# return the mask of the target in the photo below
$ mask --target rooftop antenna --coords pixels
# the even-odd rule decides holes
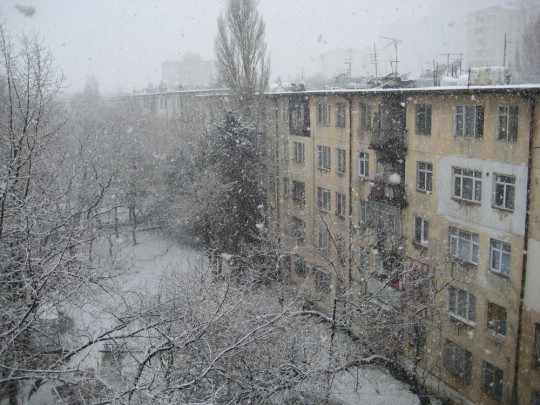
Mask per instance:
[[[350,79],[352,76],[352,47],[349,51],[349,58],[345,60],[344,64],[347,65],[348,65],[348,69],[349,77]]]
[[[385,48],[392,44],[394,45],[395,51],[395,61],[394,59],[395,65],[395,75],[397,78],[398,70],[398,61],[397,44],[401,41],[396,38],[381,37],[381,38],[389,40],[390,41],[392,41],[386,45]]]
[[[504,42],[503,60],[503,67],[506,67],[506,63],[507,47],[507,43],[511,43],[513,42],[507,41],[507,35],[505,31]]]
[[[453,53],[449,52],[447,53],[440,54],[440,56],[446,56],[447,58],[446,71],[446,75],[448,78],[448,70],[451,65],[450,64],[450,56],[459,56],[459,61],[461,66],[461,62],[463,54],[464,53]],[[453,73],[453,69],[451,73],[452,75]]]
[[[378,69],[377,62],[377,54],[376,45],[374,42],[373,46],[374,48],[374,52],[371,56],[370,54],[372,64],[374,64],[375,68],[375,77],[378,77],[378,72],[377,67]]]

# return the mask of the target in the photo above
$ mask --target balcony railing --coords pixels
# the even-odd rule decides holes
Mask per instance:
[[[372,139],[369,147],[377,152],[377,157],[382,163],[393,162],[404,159],[407,148],[405,131],[386,130],[374,129],[372,133]]]

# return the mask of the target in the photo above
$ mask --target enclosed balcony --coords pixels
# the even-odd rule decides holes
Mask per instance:
[[[402,208],[407,205],[405,187],[402,182],[392,182],[378,176],[373,182],[370,189],[369,199],[374,201],[388,204]],[[395,174],[398,178],[399,175]]]

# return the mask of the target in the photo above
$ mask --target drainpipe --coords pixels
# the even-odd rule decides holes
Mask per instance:
[[[520,289],[520,297],[518,313],[518,324],[515,353],[514,373],[512,393],[510,403],[513,405],[519,405],[519,391],[518,387],[519,379],[520,360],[521,340],[523,326],[523,318],[524,296],[525,291],[528,251],[528,238],[530,215],[529,213],[531,201],[531,194],[530,189],[531,185],[533,156],[535,122],[535,99],[531,94],[530,99],[530,114],[528,154],[527,169],[527,193],[524,232],[524,237],[521,282]]]
[[[352,116],[353,102],[351,96],[345,96],[349,104],[349,122],[348,135],[349,141],[348,174],[348,205],[349,203],[348,212],[349,222],[348,241],[348,245],[347,250],[349,251],[348,258],[348,288],[350,288],[352,281],[352,255],[350,251],[352,244],[353,221],[352,216],[353,211],[352,202],[353,174],[353,147],[352,149],[353,141],[353,123]]]

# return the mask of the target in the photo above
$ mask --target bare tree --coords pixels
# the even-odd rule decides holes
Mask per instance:
[[[215,41],[215,49],[218,78],[220,82],[231,90],[239,106],[241,114],[249,117],[254,116],[257,111],[253,109],[256,94],[262,94],[267,88],[269,77],[269,60],[266,56],[266,44],[264,40],[265,32],[265,24],[257,9],[255,0],[229,0],[225,11],[218,19],[218,34]]]

